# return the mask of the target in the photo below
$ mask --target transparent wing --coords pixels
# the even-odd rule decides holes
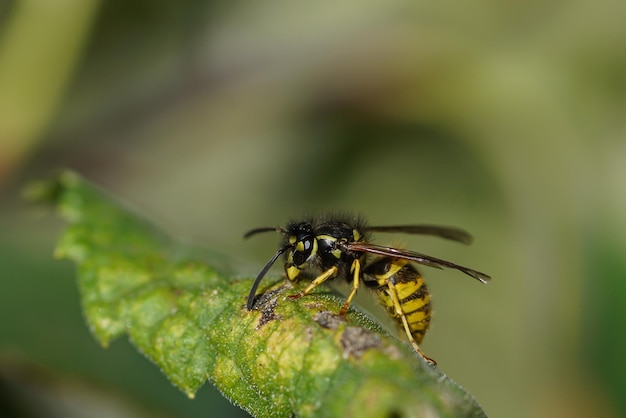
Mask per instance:
[[[409,260],[424,265],[437,268],[450,268],[458,270],[475,279],[483,283],[487,283],[492,279],[489,275],[451,262],[424,254],[408,250],[398,249],[391,247],[386,247],[364,242],[349,242],[340,244],[343,248],[350,251],[365,252],[385,256]]]
[[[415,234],[430,235],[466,244],[470,244],[474,238],[466,231],[462,229],[454,227],[433,225],[398,225],[396,226],[369,226],[364,228],[366,231],[392,233],[402,233]]]

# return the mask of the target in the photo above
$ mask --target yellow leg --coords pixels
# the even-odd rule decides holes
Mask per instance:
[[[418,354],[431,364],[436,365],[436,361],[430,358],[423,353],[414,339],[409,326],[406,316],[402,310],[402,309],[395,286],[392,282],[388,282],[387,284],[391,298],[393,302],[394,308],[397,316],[401,318],[403,325],[405,331],[410,343]]]
[[[288,298],[291,299],[298,299],[304,296],[312,291],[316,287],[321,284],[325,281],[335,276],[337,272],[337,267],[332,267],[323,273],[314,279],[308,287],[299,293],[294,295],[289,295]]]
[[[343,306],[340,311],[339,315],[343,316],[347,311],[350,305],[352,300],[355,296],[357,292],[360,282],[360,263],[358,259],[355,259],[351,267],[351,273],[353,273],[353,285],[352,290]]]

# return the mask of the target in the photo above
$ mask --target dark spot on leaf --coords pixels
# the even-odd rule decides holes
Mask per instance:
[[[277,294],[283,291],[288,286],[281,286],[281,287],[267,292],[259,296],[255,301],[252,309],[261,311],[261,316],[255,330],[258,330],[270,321],[282,319],[280,315],[275,314],[275,309],[278,303],[278,298]]]
[[[341,336],[341,342],[344,352],[344,358],[348,358],[349,356],[353,356],[358,359],[362,356],[364,352],[372,348],[381,347],[381,341],[378,336],[365,329],[358,327],[347,327]]]
[[[291,287],[287,285],[283,285],[279,287],[268,291],[257,296],[254,300],[252,305],[251,310],[262,310],[265,304],[271,303],[275,303],[278,294],[285,290],[285,289]]]
[[[255,330],[259,330],[263,326],[269,322],[274,320],[281,319],[280,315],[275,314],[275,309],[277,305],[277,298],[273,298],[262,305],[261,312],[262,314],[256,327],[255,326]]]
[[[339,325],[345,322],[341,316],[334,314],[329,311],[323,311],[316,314],[313,318],[317,323],[324,328],[329,329],[338,329]]]

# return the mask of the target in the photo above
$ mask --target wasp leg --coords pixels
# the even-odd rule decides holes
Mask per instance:
[[[306,295],[312,291],[316,287],[321,284],[325,281],[333,277],[337,274],[338,268],[335,266],[333,266],[317,277],[315,278],[307,288],[297,294],[287,296],[290,299],[298,299]]]
[[[343,306],[340,311],[339,315],[342,316],[346,313],[350,305],[352,300],[355,296],[357,292],[360,282],[361,277],[360,270],[360,263],[358,259],[354,259],[350,272],[353,273],[353,285],[352,290]]]
[[[436,361],[427,356],[422,352],[414,338],[411,332],[406,316],[402,310],[401,304],[398,296],[396,288],[393,282],[389,281],[387,284],[391,298],[392,299],[396,315],[401,318],[405,332],[407,336],[409,341],[417,353],[427,361],[433,365],[436,365]]]

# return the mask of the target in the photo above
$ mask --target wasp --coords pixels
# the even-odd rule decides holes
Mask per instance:
[[[292,299],[301,298],[326,281],[338,278],[346,280],[352,288],[338,315],[345,315],[361,283],[375,290],[382,305],[386,307],[390,315],[404,330],[410,343],[418,354],[431,363],[436,364],[420,350],[419,345],[429,326],[431,315],[430,295],[421,275],[412,263],[438,268],[450,268],[455,269],[483,283],[487,283],[491,279],[489,275],[454,263],[418,252],[373,244],[370,239],[371,233],[400,233],[430,235],[468,244],[473,240],[470,234],[459,228],[429,225],[368,226],[362,218],[347,216],[330,216],[290,222],[285,226],[255,228],[245,234],[244,239],[260,233],[274,231],[283,235],[280,247],[259,273],[250,291],[247,301],[247,310],[253,310],[256,293],[260,282],[279,257],[285,253],[285,274],[291,282],[304,275],[314,278],[304,290],[288,297]],[[368,254],[380,256],[371,263],[367,263]]]

